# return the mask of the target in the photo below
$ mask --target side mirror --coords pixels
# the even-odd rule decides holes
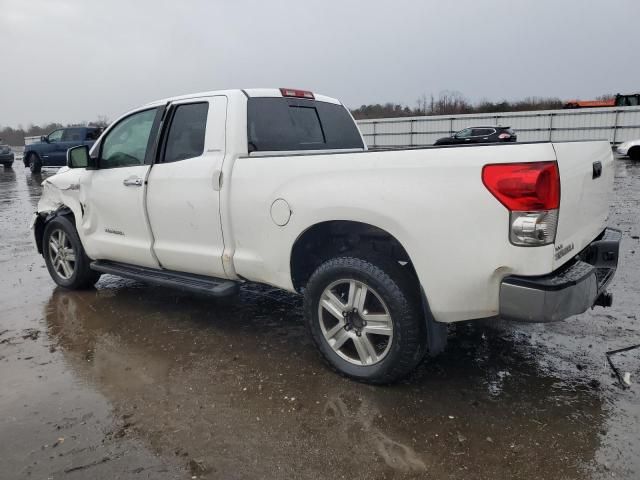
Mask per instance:
[[[67,150],[67,166],[70,168],[88,168],[90,169],[95,168],[95,159],[92,159],[89,154],[89,147],[86,145],[81,145],[79,146],[73,147]]]
[[[49,141],[47,136],[41,136],[40,139],[41,142],[44,143],[49,143]]]

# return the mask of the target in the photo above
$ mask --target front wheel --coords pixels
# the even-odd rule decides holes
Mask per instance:
[[[305,291],[305,309],[306,319],[312,338],[329,365],[343,375],[368,383],[383,384],[397,381],[411,372],[423,357],[426,350],[426,334],[416,287],[409,276],[398,264],[384,260],[370,260],[352,257],[337,257],[324,263],[312,274]]]
[[[33,153],[29,155],[28,161],[28,165],[32,174],[37,174],[41,172],[42,167],[42,163],[40,159],[36,154]]]
[[[63,216],[58,216],[46,224],[43,237],[43,254],[47,268],[53,280],[60,286],[71,289],[81,289],[90,288],[98,281],[100,274],[90,269],[90,261],[83,248],[75,228],[71,221]]]
[[[628,154],[629,158],[633,160],[640,160],[640,146],[636,147],[633,147],[629,149]]]

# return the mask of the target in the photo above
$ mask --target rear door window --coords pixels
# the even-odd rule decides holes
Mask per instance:
[[[64,130],[62,137],[62,142],[71,142],[78,141],[82,142],[83,140],[84,129],[78,128],[71,128]]]
[[[201,156],[204,151],[205,137],[207,117],[209,104],[205,102],[190,104],[183,104],[176,107],[172,116],[165,147],[163,162],[173,162]]]
[[[494,133],[495,131],[494,129],[484,128],[476,128],[478,129],[473,129],[472,137],[473,136],[488,136]]]
[[[248,148],[249,152],[258,151],[286,151],[340,149],[363,149],[363,143],[356,125],[344,106],[321,101],[292,98],[268,97],[255,97],[248,100],[247,120]]]

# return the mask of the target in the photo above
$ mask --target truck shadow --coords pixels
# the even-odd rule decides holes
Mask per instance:
[[[439,359],[423,364],[409,380],[390,387],[374,387],[349,381],[325,369],[309,339],[303,325],[299,298],[267,287],[246,286],[234,301],[217,302],[105,276],[93,292],[54,291],[45,310],[49,337],[75,375],[101,392],[112,403],[116,420],[109,434],[132,436],[145,442],[162,455],[177,455],[225,478],[266,477],[292,478],[347,477],[421,476],[428,472],[432,478],[468,478],[480,472],[487,478],[583,478],[598,449],[606,412],[597,384],[540,367],[539,356],[545,354],[529,343],[526,336],[494,325],[458,325],[451,333],[450,347]]]

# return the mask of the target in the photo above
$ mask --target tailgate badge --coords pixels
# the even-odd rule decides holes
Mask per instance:
[[[602,163],[599,161],[595,161],[597,162],[593,162],[593,174],[592,178],[595,179],[600,177],[602,173]]]
[[[573,242],[566,246],[562,244],[557,245],[555,248],[555,259],[556,261],[570,252],[574,249],[574,245]]]

